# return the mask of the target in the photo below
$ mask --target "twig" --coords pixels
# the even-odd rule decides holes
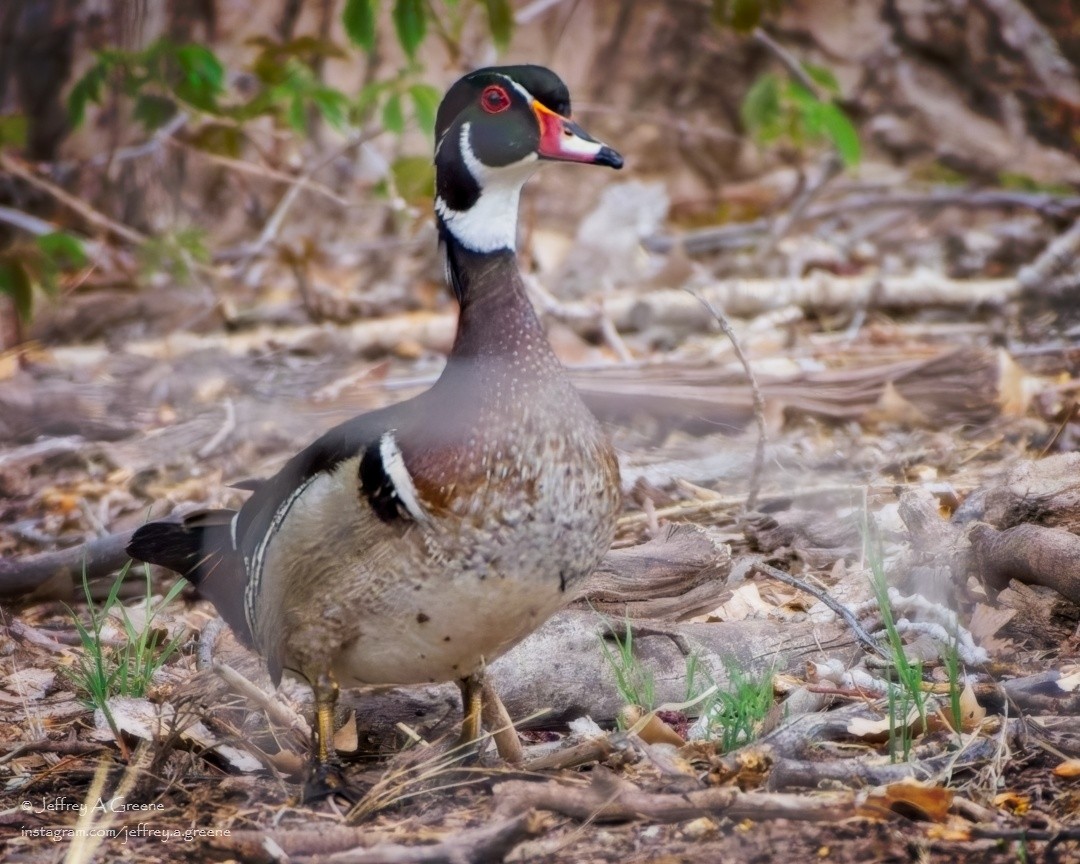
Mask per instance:
[[[1072,272],[1080,255],[1080,219],[1077,219],[1069,229],[1052,240],[1031,264],[1021,267],[1016,277],[1025,292],[1038,295],[1052,293],[1047,290],[1048,284],[1063,274]]]
[[[826,592],[811,585],[781,570],[763,562],[754,562],[751,569],[805,592],[818,599],[844,620],[859,641],[876,654],[886,658],[887,654],[859,623],[853,612],[837,601]]]
[[[133,244],[140,245],[147,241],[147,236],[136,230],[116,221],[96,210],[88,204],[50,181],[36,175],[22,162],[0,152],[0,170],[4,170],[18,177],[28,184],[45,192],[65,206],[77,213],[89,222],[116,235]]]
[[[266,693],[234,669],[226,664],[215,660],[212,669],[229,687],[261,709],[277,724],[299,731],[306,739],[311,737],[311,729],[305,719],[291,710],[273,695]]]
[[[196,453],[199,458],[204,459],[214,453],[235,430],[236,426],[236,413],[232,398],[225,397],[223,404],[225,416],[222,426],[218,430]]]
[[[100,154],[90,159],[88,164],[95,167],[116,162],[128,161],[149,155],[159,150],[162,144],[170,141],[175,134],[186,125],[189,118],[187,112],[178,112],[164,125],[157,129],[150,139],[142,143]]]
[[[765,403],[758,383],[748,359],[734,330],[724,314],[707,299],[690,287],[685,287],[686,291],[697,299],[717,320],[722,330],[731,342],[734,351],[745,371],[752,391],[754,416],[758,431],[758,437],[749,480],[749,489],[745,505],[745,511],[752,511],[756,505],[759,494],[766,442]]]
[[[279,201],[256,240],[246,251],[246,256],[239,266],[237,272],[237,277],[242,281],[252,263],[278,235],[288,213],[305,184],[320,170],[342,156],[371,140],[382,132],[381,127],[360,131],[343,144],[316,162],[296,178]]]
[[[819,86],[808,74],[803,66],[794,55],[759,27],[753,30],[753,39],[771,52],[800,84],[806,89],[820,102],[830,101],[827,95],[823,94]]]
[[[759,248],[756,257],[759,263],[771,256],[777,245],[789,232],[794,224],[801,219],[809,206],[832,180],[842,172],[843,163],[835,150],[831,150],[823,159],[817,176],[805,184],[792,204],[777,217],[765,240]]]
[[[265,166],[213,153],[171,138],[167,143],[173,146],[211,162],[241,173],[245,173],[277,182],[290,184],[298,183],[306,190],[323,196],[343,207],[350,207],[350,201],[336,193],[324,184],[309,179],[304,180],[301,175],[292,174]]]

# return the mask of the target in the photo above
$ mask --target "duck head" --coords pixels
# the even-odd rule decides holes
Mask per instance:
[[[624,160],[616,151],[591,137],[571,119],[570,94],[562,79],[542,66],[524,65],[477,69],[452,85],[440,106],[436,120],[436,211],[443,240],[482,255],[515,248],[519,196],[522,186],[544,161],[565,161],[621,168]]]

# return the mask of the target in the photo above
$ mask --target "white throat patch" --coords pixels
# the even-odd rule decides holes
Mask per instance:
[[[463,123],[459,145],[464,163],[480,188],[479,198],[467,211],[452,210],[440,196],[436,198],[435,209],[447,228],[463,246],[475,252],[486,253],[506,249],[513,251],[516,246],[516,229],[521,188],[539,166],[538,156],[533,153],[514,163],[499,167],[490,167],[481,162],[472,150],[469,138],[471,124]]]

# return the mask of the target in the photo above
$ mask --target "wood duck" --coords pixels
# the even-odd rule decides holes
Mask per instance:
[[[456,337],[444,371],[432,388],[413,399],[356,417],[332,429],[288,461],[276,476],[260,483],[240,510],[202,511],[177,522],[150,522],[137,530],[127,550],[133,558],[166,566],[190,579],[243,640],[261,653],[276,684],[285,670],[302,676],[313,688],[316,716],[308,797],[343,788],[342,774],[332,747],[334,707],[339,686],[458,681],[464,704],[463,743],[479,735],[481,678],[485,664],[515,645],[562,606],[609,549],[620,499],[618,467],[613,448],[556,360],[528,298],[515,258],[518,201],[522,186],[545,160],[622,167],[622,158],[570,120],[570,92],[559,77],[539,65],[480,68],[452,85],[436,113],[436,213],[449,285],[461,307]]]

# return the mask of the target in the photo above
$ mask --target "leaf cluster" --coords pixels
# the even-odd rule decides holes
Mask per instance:
[[[40,291],[50,296],[56,296],[63,278],[86,266],[88,259],[83,245],[76,237],[64,232],[53,232],[39,236],[28,242],[18,243],[0,253],[0,293],[11,297],[20,320],[27,322],[31,319],[35,294]]]
[[[858,164],[861,158],[861,148],[857,131],[849,118],[834,100],[840,90],[835,76],[825,68],[806,64],[804,71],[832,99],[822,100],[800,83],[773,73],[763,74],[748,90],[741,107],[742,120],[749,133],[763,146],[784,142],[800,152],[815,144],[827,142],[835,148],[846,166],[851,167]]]

